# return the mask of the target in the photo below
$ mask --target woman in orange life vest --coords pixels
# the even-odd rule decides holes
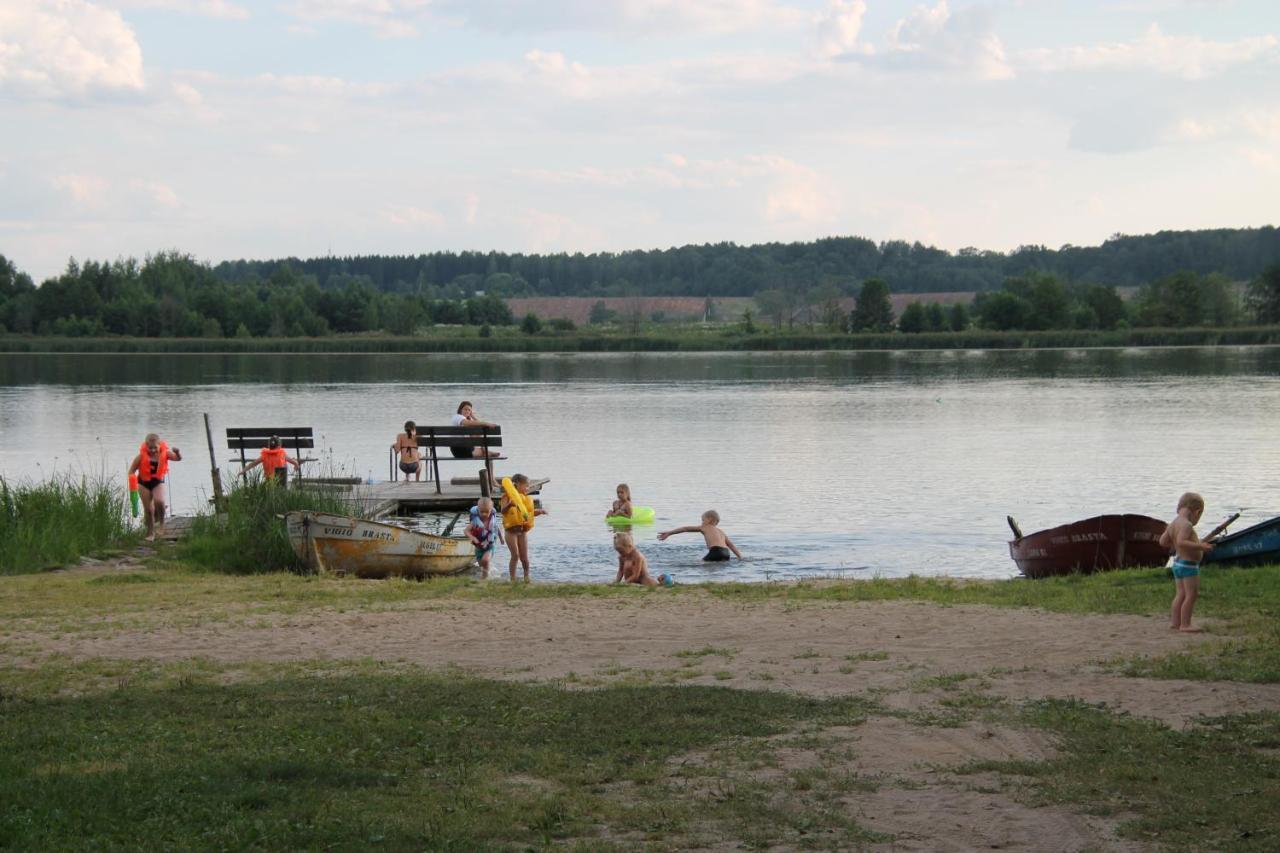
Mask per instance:
[[[280,446],[280,437],[272,435],[268,441],[268,446],[260,450],[260,458],[248,464],[242,472],[242,476],[247,477],[248,472],[261,464],[266,480],[278,479],[283,484],[287,478],[287,465],[293,465],[296,471],[300,474],[300,461],[286,455],[285,449]]]
[[[164,484],[169,461],[182,461],[180,451],[176,448],[171,448],[156,435],[152,433],[147,435],[137,455],[128,469],[129,474],[137,473],[139,490],[147,532],[146,537],[147,541],[155,541],[155,525],[164,521],[166,509],[166,491]]]

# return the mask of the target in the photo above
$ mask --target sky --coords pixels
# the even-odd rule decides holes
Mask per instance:
[[[70,258],[110,260],[176,249],[206,260],[469,250],[594,252],[730,241],[743,244],[849,235],[1006,251],[1023,244],[1096,245],[1115,233],[1280,224],[1280,2],[1256,0],[631,0],[0,0],[0,253],[38,280],[62,272]]]

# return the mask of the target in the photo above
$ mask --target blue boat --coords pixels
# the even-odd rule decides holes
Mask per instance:
[[[1217,540],[1214,549],[1204,555],[1202,562],[1206,564],[1217,564],[1242,567],[1272,564],[1280,564],[1280,515]]]

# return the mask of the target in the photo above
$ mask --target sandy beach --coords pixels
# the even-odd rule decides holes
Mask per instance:
[[[802,767],[838,747],[847,749],[849,770],[894,782],[850,798],[848,806],[865,826],[896,836],[892,850],[1145,850],[1115,836],[1112,822],[1054,806],[1030,808],[976,774],[956,775],[954,769],[978,760],[1043,759],[1055,752],[1052,739],[1043,733],[969,720],[953,725],[915,725],[907,715],[945,712],[939,702],[959,688],[1014,702],[1068,696],[1181,729],[1196,717],[1280,710],[1280,685],[1125,678],[1103,662],[1126,657],[1163,655],[1214,640],[1169,632],[1162,617],[1054,614],[1037,610],[899,602],[839,603],[732,602],[698,590],[677,595],[641,593],[632,596],[540,598],[511,601],[434,600],[385,607],[269,614],[228,612],[190,624],[166,626],[164,617],[138,627],[86,626],[70,634],[15,623],[7,638],[9,664],[33,665],[46,655],[169,662],[198,657],[225,665],[321,660],[380,661],[492,678],[552,682],[580,690],[612,683],[678,683],[789,691],[813,696],[868,695],[894,714],[873,717],[861,726],[825,731],[822,749],[786,749],[784,763]]]

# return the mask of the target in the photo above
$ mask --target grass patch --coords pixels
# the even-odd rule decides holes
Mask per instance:
[[[125,508],[127,497],[123,484],[110,482],[105,476],[96,479],[61,476],[38,484],[12,483],[0,476],[0,576],[36,572],[73,563],[82,557],[136,537],[130,530]]]
[[[869,651],[844,656],[845,661],[853,662],[882,661],[887,660],[889,656],[887,652],[883,651]]]
[[[171,672],[124,663],[113,687],[60,696],[20,671],[6,671],[5,726],[0,727],[0,847],[22,849],[121,848],[353,849],[377,845],[391,849],[484,849],[551,845],[689,847],[729,840],[757,845],[798,844],[818,832],[827,846],[855,846],[870,837],[845,815],[798,799],[780,801],[767,786],[727,778],[719,796],[705,796],[676,783],[669,768],[678,757],[768,739],[801,724],[850,725],[865,717],[856,699],[803,699],[789,694],[710,687],[610,687],[587,691],[479,680],[367,665],[312,670],[284,667],[284,677],[225,685],[215,683],[217,671]]]
[[[697,659],[709,656],[718,656],[728,659],[732,659],[736,654],[736,650],[724,647],[719,647],[707,646],[700,649],[692,650],[683,650],[673,653],[676,658]]]
[[[1154,842],[1170,850],[1276,850],[1280,842],[1280,760],[1273,751],[1280,742],[1280,714],[1267,713],[1207,719],[1184,731],[1175,731],[1157,722],[1109,714],[1105,710],[1076,701],[1049,700],[1026,706],[1021,722],[1054,732],[1060,740],[1060,756],[1044,762],[982,762],[965,768],[973,772],[992,771],[1030,778],[1030,795],[1036,805],[1067,804],[1085,807],[1094,814],[1120,816],[1122,836]]]
[[[194,564],[206,569],[237,574],[246,574],[285,570],[302,570],[304,566],[289,543],[281,516],[293,510],[312,510],[347,515],[352,514],[351,506],[333,492],[317,489],[280,486],[273,481],[263,479],[239,483],[227,497],[226,512],[218,515],[201,515],[194,520],[191,532],[180,544],[180,555]]]

